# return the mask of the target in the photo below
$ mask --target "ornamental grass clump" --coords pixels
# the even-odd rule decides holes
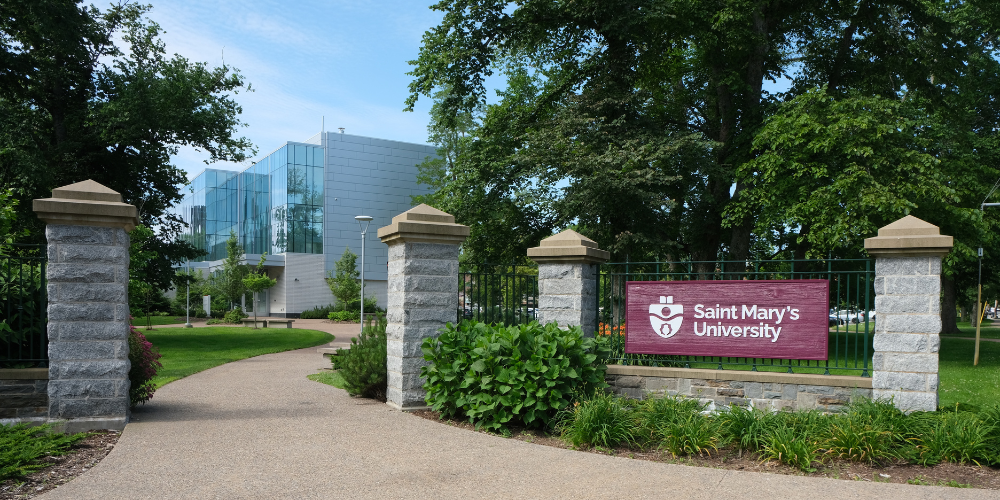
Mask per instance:
[[[364,327],[360,336],[351,340],[352,345],[349,349],[341,350],[331,358],[333,369],[338,371],[343,378],[345,389],[350,395],[374,399],[385,402],[387,386],[387,339],[386,332],[387,322],[384,315],[379,314],[377,320],[370,321]]]
[[[571,404],[574,394],[587,394],[607,386],[604,379],[608,351],[603,340],[583,337],[580,327],[561,330],[555,322],[542,326],[536,322],[508,327],[463,320],[459,325],[448,324],[437,337],[426,338],[422,346],[424,358],[430,364],[421,370],[427,402],[444,417],[467,419],[479,428],[497,431],[512,425],[541,428],[550,427],[558,413]]]
[[[129,395],[131,408],[133,409],[140,404],[143,404],[151,399],[156,389],[156,385],[151,381],[162,366],[160,362],[161,354],[145,336],[131,325],[128,340],[130,368],[128,376],[130,383]]]
[[[565,410],[557,427],[563,439],[576,447],[595,447],[612,448],[635,443],[633,418],[634,418],[633,406],[628,399],[597,391],[592,397],[576,402]]]

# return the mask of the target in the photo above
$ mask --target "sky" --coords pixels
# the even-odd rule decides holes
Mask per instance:
[[[264,0],[150,0],[154,6],[147,16],[161,26],[167,53],[218,66],[223,63],[238,68],[255,91],[234,96],[243,109],[241,120],[248,124],[238,133],[256,144],[259,159],[289,141],[303,141],[319,132],[324,122],[328,132],[343,127],[346,133],[409,142],[426,143],[430,101],[422,97],[413,112],[403,112],[411,78],[405,74],[412,68],[406,62],[417,58],[423,33],[440,22],[442,14],[428,8],[432,1],[378,1],[310,0],[295,2]],[[189,178],[206,167],[207,154],[185,147],[173,160],[174,164],[188,173]],[[217,162],[210,167],[238,170],[250,165]]]

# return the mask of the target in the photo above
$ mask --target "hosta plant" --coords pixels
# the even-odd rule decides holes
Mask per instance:
[[[438,336],[426,339],[422,346],[424,359],[430,363],[421,370],[427,402],[445,417],[458,417],[467,419],[479,428],[498,430],[510,425],[521,425],[531,427],[548,427],[559,411],[570,405],[574,394],[591,393],[596,389],[606,387],[604,380],[606,366],[603,361],[608,353],[604,341],[584,337],[579,326],[561,330],[555,322],[543,326],[536,322],[508,327],[468,321],[456,325],[448,324]]]

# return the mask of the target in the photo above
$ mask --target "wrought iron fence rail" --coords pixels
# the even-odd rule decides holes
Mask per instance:
[[[47,258],[45,245],[11,245],[6,254],[0,254],[0,368],[24,368],[40,366],[47,366],[47,305],[45,267]]]
[[[789,373],[802,372],[819,372],[831,375],[831,370],[870,376],[873,322],[872,310],[874,267],[871,259],[810,259],[749,262],[739,261],[678,262],[674,263],[652,262],[607,263],[602,265],[598,279],[599,292],[595,306],[601,323],[599,333],[609,335],[613,354],[610,362],[629,365],[729,368],[755,371],[780,369]],[[698,280],[824,279],[830,280],[830,306],[829,355],[827,360],[807,360],[630,354],[624,352],[624,308],[625,284],[629,281],[685,281]]]
[[[476,269],[459,272],[457,321],[464,319],[507,325],[528,323],[535,320],[538,300],[538,290],[537,269],[529,266],[501,265],[478,265]]]

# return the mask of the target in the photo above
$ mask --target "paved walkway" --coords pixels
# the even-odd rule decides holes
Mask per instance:
[[[311,348],[248,359],[207,370],[161,388],[150,403],[138,410],[111,453],[93,469],[39,499],[109,499],[314,498],[320,499],[451,498],[604,498],[765,499],[806,498],[871,499],[998,498],[996,491],[860,482],[720,470],[639,461],[542,446],[459,429],[392,410],[382,404],[348,397],[344,391],[305,379],[329,363]]]

